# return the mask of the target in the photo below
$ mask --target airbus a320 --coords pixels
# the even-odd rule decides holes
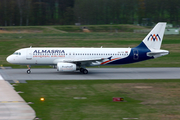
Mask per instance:
[[[57,71],[64,72],[71,71],[75,71],[79,70],[81,73],[86,74],[88,73],[88,70],[85,68],[91,66],[112,65],[119,65],[133,63],[155,58],[163,56],[169,54],[169,51],[160,49],[163,38],[166,25],[167,24],[163,22],[159,22],[150,32],[137,47],[131,48],[74,48],[46,47],[37,47],[23,48],[16,51],[11,55],[6,58],[9,63],[21,65],[28,65],[28,68],[27,73],[30,74],[31,72],[31,66],[34,65],[52,65],[57,67]]]

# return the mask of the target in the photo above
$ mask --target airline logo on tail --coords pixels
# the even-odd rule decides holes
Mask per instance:
[[[151,34],[148,38],[148,42],[150,38],[152,42],[153,41],[159,41],[157,40],[161,41],[161,39],[159,35],[157,34],[158,35],[152,34],[154,35]]]

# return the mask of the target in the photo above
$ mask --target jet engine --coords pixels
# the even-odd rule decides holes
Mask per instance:
[[[60,72],[66,71],[64,72],[69,71],[76,71],[76,64],[70,63],[57,63],[57,71],[62,71]]]

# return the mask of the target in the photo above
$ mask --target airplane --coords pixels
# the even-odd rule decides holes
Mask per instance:
[[[73,71],[77,71],[78,69],[81,73],[86,74],[88,74],[88,70],[85,68],[91,66],[112,65],[119,65],[133,63],[156,58],[169,54],[169,51],[160,49],[163,38],[166,25],[166,23],[164,22],[160,22],[156,24],[156,25],[143,40],[137,47],[131,48],[77,48],[70,48],[48,47],[37,47],[23,48],[16,51],[6,59],[9,63],[21,65],[27,65],[28,67],[27,73],[30,74],[31,72],[31,66],[34,65],[52,65],[57,67],[57,71],[64,72]]]

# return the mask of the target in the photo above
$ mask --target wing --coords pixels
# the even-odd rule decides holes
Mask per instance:
[[[73,59],[67,60],[63,60],[63,62],[72,62],[70,63],[79,62],[90,62],[101,61],[105,59],[103,58],[94,58],[90,59]]]
[[[87,66],[98,65],[100,65],[103,60],[108,58],[90,58],[88,59],[57,59],[52,63],[57,64],[59,62],[72,63],[79,64]]]

